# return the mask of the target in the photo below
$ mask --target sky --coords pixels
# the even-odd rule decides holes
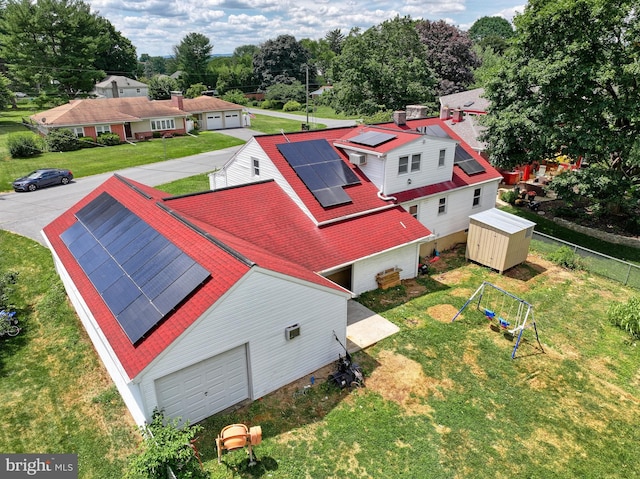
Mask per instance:
[[[283,34],[293,35],[298,41],[304,38],[316,40],[323,38],[329,31],[340,29],[345,36],[354,26],[364,30],[396,16],[409,16],[414,19],[443,20],[464,30],[470,28],[476,20],[484,16],[501,16],[511,21],[516,12],[522,12],[525,2],[521,0],[194,0],[85,0],[91,5],[92,11],[107,19],[121,34],[132,42],[139,56],[144,53],[154,56],[172,55],[174,45],[178,45],[186,35],[193,32],[205,35],[213,46],[213,54],[231,54],[236,47],[249,44],[257,45]]]

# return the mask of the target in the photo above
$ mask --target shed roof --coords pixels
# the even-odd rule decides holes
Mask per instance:
[[[528,220],[500,210],[496,208],[494,208],[472,215],[468,218],[487,225],[509,234],[513,234],[533,227],[537,224]]]

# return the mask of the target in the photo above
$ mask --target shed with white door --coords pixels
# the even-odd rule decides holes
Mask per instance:
[[[489,267],[501,273],[513,267],[526,261],[535,224],[531,221],[494,208],[470,216],[466,254],[467,259]]]

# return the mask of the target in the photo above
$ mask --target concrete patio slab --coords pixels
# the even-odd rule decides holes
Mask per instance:
[[[347,330],[347,349],[350,354],[370,346],[385,338],[390,336],[399,331],[398,327],[389,321],[354,300],[348,300],[348,307]]]

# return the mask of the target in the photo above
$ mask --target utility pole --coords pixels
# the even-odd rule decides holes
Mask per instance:
[[[307,129],[309,129],[309,74],[308,65],[305,65],[306,69],[306,108],[305,106],[306,112],[306,119]]]

